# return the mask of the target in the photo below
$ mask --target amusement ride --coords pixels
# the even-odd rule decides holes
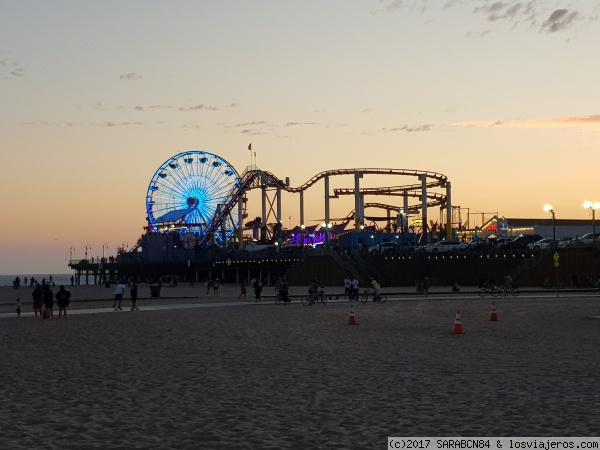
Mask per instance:
[[[270,221],[275,224],[269,237],[262,234],[261,239],[271,241],[281,235],[282,221],[281,196],[283,191],[299,195],[300,230],[306,229],[304,215],[304,192],[323,179],[325,193],[323,230],[328,238],[333,229],[330,211],[330,200],[345,195],[354,195],[355,207],[346,218],[346,223],[354,220],[354,232],[361,232],[365,226],[365,220],[384,220],[397,222],[402,229],[408,228],[409,216],[418,216],[420,228],[424,233],[427,228],[427,209],[437,206],[447,211],[446,233],[451,233],[451,185],[446,176],[436,172],[403,169],[371,168],[339,169],[320,172],[298,187],[291,187],[288,179],[282,180],[270,172],[261,170],[255,165],[250,165],[240,174],[224,159],[217,155],[205,151],[191,150],[174,155],[163,163],[155,172],[148,187],[146,198],[147,222],[146,233],[152,235],[179,234],[186,248],[214,245],[225,247],[231,243],[243,245],[244,220],[247,216],[248,192],[254,189],[261,189],[262,213],[259,222],[263,230]],[[362,177],[374,175],[378,177],[387,176],[395,181],[392,186],[372,188],[360,187]],[[353,176],[354,187],[330,189],[330,177]],[[403,206],[383,203],[364,203],[367,196],[401,197]],[[386,209],[387,217],[365,216],[366,208]],[[405,184],[397,183],[409,179]]]

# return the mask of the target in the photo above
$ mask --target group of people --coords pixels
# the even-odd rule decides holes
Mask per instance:
[[[32,287],[37,287],[40,283],[32,276],[28,279],[26,275],[23,280],[23,284],[26,288],[27,286]],[[55,286],[52,275],[50,275],[47,282],[45,277],[41,280],[41,285],[47,284],[51,287]],[[18,275],[13,281],[13,286],[15,289],[19,289],[21,285],[21,278]],[[29,280],[29,285],[28,283]]]
[[[121,304],[126,288],[125,284],[122,281],[118,282],[114,292],[114,296],[115,298],[113,306],[112,306],[115,311],[119,311],[122,310]],[[137,307],[138,289],[138,285],[134,282],[130,282],[130,293],[132,304],[131,311],[137,311],[141,310]]]
[[[359,281],[357,276],[353,276],[352,280],[348,274],[344,280],[344,298],[348,298],[350,300],[358,300],[359,288]]]
[[[210,291],[212,288],[213,292],[213,296],[218,296],[219,294],[219,287],[221,284],[219,279],[218,276],[215,280],[211,280],[210,278],[205,282],[206,292],[207,296],[210,296]]]
[[[42,284],[37,284],[32,293],[33,301],[33,307],[36,318],[38,315],[42,318],[53,318],[55,300],[58,307],[59,314],[59,318],[64,317],[66,320],[67,314],[67,309],[70,303],[71,293],[61,284],[57,293],[55,295],[50,284],[44,283]],[[17,300],[17,315],[20,316],[21,309],[20,300]]]

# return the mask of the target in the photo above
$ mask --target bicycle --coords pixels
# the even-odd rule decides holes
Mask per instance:
[[[318,303],[325,305],[327,304],[327,296],[323,293],[317,293],[314,298],[309,294],[309,295],[302,296],[301,300],[303,305],[308,306]]]
[[[386,302],[387,300],[387,295],[385,294],[379,293],[378,298],[374,298],[375,297],[375,296],[374,292],[370,289],[365,289],[362,295],[361,300],[362,303],[365,304],[369,301],[370,298],[372,298],[377,302],[382,304]]]
[[[284,304],[292,302],[290,298],[289,297],[288,292],[288,288],[289,287],[285,286],[279,289],[278,288],[275,298],[275,303],[278,304],[284,303]]]
[[[488,294],[493,296],[494,297],[498,297],[499,294],[500,296],[500,292],[496,286],[484,286],[478,291],[478,295],[481,297],[486,297]]]
[[[508,287],[504,286],[498,289],[499,291],[499,295],[503,297],[507,296],[509,294],[513,296],[514,297],[519,295],[519,289],[513,286]]]

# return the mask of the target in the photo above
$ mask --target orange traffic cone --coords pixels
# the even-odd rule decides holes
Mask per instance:
[[[352,305],[350,309],[348,325],[357,325],[355,314],[353,306]]]
[[[463,334],[461,320],[459,310],[456,311],[456,312],[454,328],[454,334]]]
[[[490,319],[490,321],[497,321],[497,315],[495,306],[495,302],[493,302],[492,305],[492,309]]]

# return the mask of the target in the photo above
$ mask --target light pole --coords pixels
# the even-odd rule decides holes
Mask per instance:
[[[596,253],[596,245],[595,222],[595,214],[596,210],[600,208],[600,202],[596,202],[586,201],[583,203],[584,208],[588,209],[590,213],[592,216],[592,224],[593,244],[593,248],[594,256]]]
[[[108,250],[108,244],[104,243],[102,247],[102,262],[104,262],[105,256],[105,249]]]
[[[552,206],[548,204],[544,206],[544,211],[549,212],[550,212],[552,219],[553,233],[553,237],[552,248],[554,251],[555,245],[556,234],[555,231],[555,213]]]
[[[554,264],[556,268],[556,280],[557,298],[559,295],[559,278],[558,269],[559,265],[558,256],[555,251],[556,245],[555,222],[555,212],[552,206],[548,204],[544,206],[544,211],[552,213],[551,214],[552,219],[553,233],[552,250],[554,254],[554,259],[555,263]]]
[[[72,259],[72,255],[75,250],[75,248],[76,247],[72,246],[70,248],[70,262]]]
[[[87,262],[88,250],[91,250],[91,246],[87,245],[86,244],[85,251],[85,258]]]

